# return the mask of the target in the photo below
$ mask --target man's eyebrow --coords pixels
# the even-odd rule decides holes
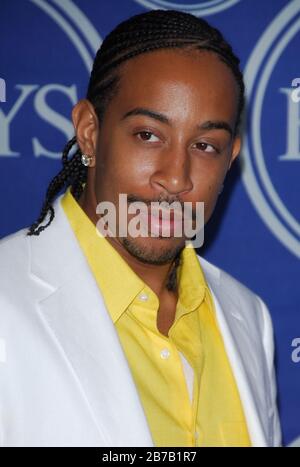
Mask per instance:
[[[216,129],[223,129],[229,133],[232,138],[233,134],[233,131],[230,125],[225,121],[220,120],[216,121],[211,121],[209,120],[197,126],[199,127],[197,128],[206,130],[205,129],[209,130]]]
[[[170,126],[172,126],[171,122],[168,117],[160,113],[147,108],[141,107],[137,107],[127,112],[122,116],[121,121],[131,116],[142,115],[150,117]],[[233,131],[230,125],[225,121],[219,120],[213,121],[209,120],[197,125],[197,128],[201,130],[205,130],[222,129],[228,132],[232,138]]]
[[[146,108],[141,107],[137,107],[127,112],[122,116],[121,120],[123,120],[131,116],[136,115],[143,115],[158,120],[163,123],[167,124],[171,126],[171,122],[170,121],[166,116],[162,114]]]

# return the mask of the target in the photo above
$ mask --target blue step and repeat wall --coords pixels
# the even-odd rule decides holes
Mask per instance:
[[[84,97],[94,56],[106,34],[121,21],[134,14],[157,8],[182,10],[204,18],[223,32],[240,58],[246,81],[248,112],[239,164],[235,163],[226,180],[224,190],[205,232],[205,245],[199,252],[209,260],[229,272],[261,296],[267,304],[272,314],[277,350],[276,356],[280,414],[285,445],[300,444],[300,163],[300,0],[172,0],[0,0],[0,192],[0,238],[32,223],[37,217],[47,185],[60,168],[61,151],[67,140],[74,136],[70,110],[78,100]]]

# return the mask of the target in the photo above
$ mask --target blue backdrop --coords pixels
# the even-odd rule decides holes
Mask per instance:
[[[300,32],[300,0],[180,0],[176,1],[152,0],[1,0],[0,7],[1,22],[0,37],[0,89],[0,238],[30,224],[38,215],[47,185],[59,169],[62,148],[73,135],[71,112],[73,105],[84,96],[94,56],[106,34],[118,23],[131,15],[154,8],[180,9],[203,17],[222,31],[240,57],[246,80],[248,108],[246,130],[240,162],[235,164],[227,177],[224,190],[211,220],[205,231],[205,246],[200,253],[239,279],[264,299],[272,313],[277,349],[277,367],[280,413],[285,444],[289,444],[300,436],[300,266],[300,219],[299,196],[300,164]]]

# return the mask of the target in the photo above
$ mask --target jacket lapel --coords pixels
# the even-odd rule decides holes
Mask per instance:
[[[240,305],[230,285],[226,280],[219,268],[215,267],[203,258],[198,256],[214,301],[217,320],[222,336],[229,361],[236,381],[245,415],[252,446],[267,446],[267,427],[265,424],[266,416],[266,411],[265,388],[258,385],[257,382],[263,380],[259,374],[260,362],[257,361],[257,355],[258,349],[261,343],[255,341],[256,332],[251,336],[240,312]]]
[[[61,363],[81,392],[83,400],[91,414],[91,418],[99,430],[99,445],[114,446],[153,446],[152,440],[140,400],[116,331],[104,303],[102,296],[60,204],[61,194],[54,203],[55,217],[51,225],[37,237],[30,236],[31,262],[31,274],[45,291],[38,303],[38,309],[47,325],[63,357]]]

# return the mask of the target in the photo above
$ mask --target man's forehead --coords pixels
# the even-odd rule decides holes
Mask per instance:
[[[168,49],[160,51],[142,55],[129,60],[121,70],[121,78],[115,98],[111,104],[111,118],[120,120],[125,114],[135,108],[146,108],[176,119],[178,123],[187,121],[187,119],[197,120],[197,124],[210,120],[226,120],[232,129],[235,123],[237,106],[238,90],[235,80],[229,67],[223,63],[212,52],[205,57],[213,56],[213,64],[217,63],[220,67],[224,67],[228,75],[220,75],[220,70],[208,73],[207,68],[202,67],[203,73],[191,62],[192,69],[188,70],[185,66],[179,73],[174,60],[169,67],[170,60],[166,63]],[[155,62],[154,55],[160,59],[162,66],[149,67],[150,59]],[[178,57],[178,53],[171,56]],[[185,57],[181,52],[180,57]],[[148,62],[142,61],[143,57]]]
[[[179,71],[184,71],[187,76],[192,76],[201,72],[201,76],[209,74],[216,74],[222,72],[231,76],[231,71],[227,64],[222,61],[217,54],[211,51],[203,50],[187,50],[179,48],[164,48],[156,50],[145,52],[127,60],[121,65],[121,73],[124,77],[128,74],[137,73],[146,77],[150,75],[152,76],[171,73],[179,75]]]
[[[196,120],[199,125],[205,121],[214,120],[227,121],[230,127],[234,126],[236,107],[236,101],[227,94],[225,96],[218,90],[215,95],[202,92],[197,92],[197,97],[194,93],[186,92],[181,89],[181,94],[178,89],[169,90],[165,95],[163,88],[156,89],[153,85],[146,93],[143,87],[140,91],[136,88],[127,92],[122,93],[119,100],[115,104],[114,114],[121,120],[131,119],[138,116],[148,117],[156,120],[171,127],[181,122],[188,120]]]
[[[191,57],[176,53],[167,59],[168,50],[164,50],[142,55],[129,60],[121,70],[121,81],[122,99],[131,99],[135,96],[138,98],[146,95],[150,98],[155,98],[160,99],[163,93],[165,98],[169,94],[171,99],[175,99],[179,100],[184,94],[188,95],[192,93],[194,98],[209,99],[217,98],[225,100],[234,98],[237,94],[237,85],[234,77],[229,67],[220,60],[215,54],[209,53],[202,57],[202,62],[195,61]]]

